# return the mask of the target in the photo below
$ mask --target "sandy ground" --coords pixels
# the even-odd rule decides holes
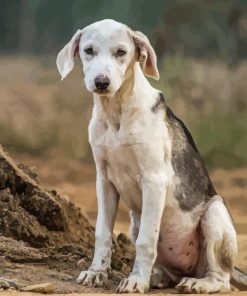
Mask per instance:
[[[51,155],[44,160],[26,158],[25,156],[18,156],[13,158],[18,162],[26,163],[39,173],[40,182],[47,188],[54,188],[59,190],[62,194],[66,195],[85,211],[94,225],[97,211],[97,207],[95,189],[95,170],[93,165],[86,164],[78,161],[69,160],[57,154]],[[246,190],[247,186],[247,168],[240,168],[228,171],[219,169],[210,173],[218,193],[224,197],[233,218],[238,234],[239,252],[236,265],[246,272],[247,270],[247,202]],[[129,223],[128,212],[122,203],[118,212],[117,220],[114,231],[117,234],[121,232],[127,232]],[[9,296],[9,295],[16,296],[31,296],[31,293],[10,292],[2,291],[0,295]],[[159,290],[157,291],[150,291],[151,294],[175,294],[176,290]],[[234,295],[247,295],[247,292],[233,292]],[[94,288],[84,292],[94,293],[97,292]]]
[[[9,296],[32,296],[45,295],[43,294],[37,293],[33,293],[15,292],[0,292],[0,295]],[[216,296],[225,295],[247,296],[247,292],[243,291],[241,292],[237,292],[230,294],[212,294]],[[152,292],[152,295],[172,295],[174,296],[179,295],[179,296],[183,294],[180,294],[175,293],[172,291],[168,291],[166,292],[161,292],[153,294]],[[93,293],[95,294],[89,293],[84,293],[83,292],[83,296],[86,296],[91,295],[89,296],[95,295],[93,296],[99,295],[103,295],[101,294]],[[69,294],[69,296],[75,296],[82,295],[82,294],[75,293],[77,294],[72,293],[74,294]],[[119,294],[109,294],[107,295],[115,296],[119,296]],[[68,294],[58,294],[61,296],[68,296]],[[138,294],[127,294],[130,296],[135,296]],[[193,296],[194,295],[198,296],[198,294],[189,294]],[[207,294],[199,294],[202,295],[209,295]],[[151,294],[150,292],[149,294]]]

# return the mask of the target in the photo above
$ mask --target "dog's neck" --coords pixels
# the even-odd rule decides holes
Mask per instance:
[[[135,62],[133,66],[129,68],[126,72],[125,79],[120,89],[116,92],[114,96],[100,96],[94,93],[94,100],[96,109],[97,107],[97,112],[99,112],[107,123],[109,125],[118,130],[120,127],[120,125],[122,114],[125,110],[126,102],[136,100],[144,100],[147,95],[154,92],[155,90],[150,84],[144,75],[140,67],[139,63]]]

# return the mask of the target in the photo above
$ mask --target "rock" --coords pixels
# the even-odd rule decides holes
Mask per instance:
[[[123,265],[123,263],[120,259],[113,255],[112,258],[111,267],[116,270],[119,271],[120,271]]]
[[[1,279],[0,280],[0,287],[4,289],[8,289],[10,286],[7,280]]]
[[[130,245],[131,243],[130,239],[125,235],[127,234],[121,233],[117,236],[117,242],[119,243],[123,242],[122,243],[126,245]]]
[[[16,282],[15,281],[2,278],[0,278],[0,288],[5,289],[18,289],[18,286]]]
[[[28,292],[35,292],[39,293],[50,294],[54,293],[57,288],[53,283],[41,283],[43,284],[38,284],[24,287],[20,289],[21,291]]]
[[[78,267],[82,270],[86,269],[87,264],[87,260],[86,262],[85,258],[80,259],[77,263],[77,267]]]

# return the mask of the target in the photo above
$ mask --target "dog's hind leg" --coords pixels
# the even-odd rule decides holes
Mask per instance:
[[[180,293],[212,293],[226,291],[230,289],[230,275],[233,268],[234,260],[237,253],[237,246],[236,233],[231,218],[221,197],[215,196],[201,220],[201,228],[204,239],[204,246],[206,263],[204,277],[198,278],[192,278],[184,277],[176,287]]]

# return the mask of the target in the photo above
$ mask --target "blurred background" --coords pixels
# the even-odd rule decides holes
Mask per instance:
[[[234,214],[239,232],[246,231],[247,223],[245,216],[247,209],[246,197],[247,175],[247,90],[246,86],[247,70],[246,53],[247,25],[246,0],[155,0],[127,0],[123,1],[109,0],[0,0],[0,143],[18,160],[33,166],[40,176],[41,182],[48,186],[56,187],[63,193],[68,195],[87,211],[90,217],[94,220],[96,211],[95,194],[95,175],[94,166],[88,141],[87,128],[92,109],[92,96],[84,89],[80,63],[78,58],[76,67],[70,76],[61,82],[55,64],[57,54],[77,29],[104,18],[112,18],[146,34],[153,45],[157,54],[161,79],[157,82],[152,81],[152,84],[163,91],[168,103],[176,114],[188,126],[203,157],[219,192],[224,195]],[[121,206],[120,213],[123,222],[127,216],[125,208]]]

